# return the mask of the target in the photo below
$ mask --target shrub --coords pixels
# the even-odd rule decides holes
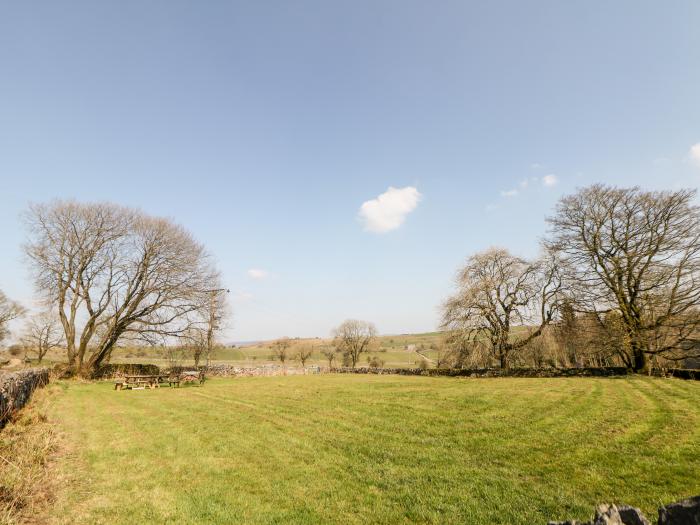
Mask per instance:
[[[375,368],[383,368],[385,363],[385,361],[381,359],[376,356],[371,356],[373,357],[368,357],[368,363],[370,367]]]

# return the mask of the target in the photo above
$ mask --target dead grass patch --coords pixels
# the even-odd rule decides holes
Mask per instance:
[[[52,389],[50,386],[35,392],[30,403],[15,416],[0,433],[0,524],[31,524],[44,523],[47,510],[53,502],[57,481],[51,477],[51,463],[58,449],[58,435],[54,426],[48,419],[45,411],[48,398]]]

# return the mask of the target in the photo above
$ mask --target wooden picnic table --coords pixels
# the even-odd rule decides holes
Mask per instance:
[[[195,370],[177,372],[173,372],[166,374],[127,374],[115,380],[115,390],[132,389],[159,388],[161,382],[167,381],[169,386],[180,386],[180,382],[192,382],[199,381],[200,384],[204,383],[205,377],[203,371]]]
[[[126,388],[139,389],[148,387],[149,389],[158,388],[163,376],[160,374],[126,374],[121,378],[117,379],[115,383],[115,390],[120,390]]]

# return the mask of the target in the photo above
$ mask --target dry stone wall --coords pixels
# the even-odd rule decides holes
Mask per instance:
[[[198,370],[202,370],[210,377],[242,377],[302,375],[325,373],[368,374],[387,374],[421,376],[481,377],[602,377],[627,375],[628,371],[625,367],[585,368],[521,368],[505,370],[495,368],[473,369],[432,369],[410,368],[369,368],[365,367],[355,368],[346,367],[340,368],[331,368],[318,366],[296,367],[290,367],[278,365],[265,365],[254,367],[246,367],[227,364],[215,364],[208,366],[200,366]],[[166,373],[170,370],[166,368],[160,369],[155,365],[149,364],[110,364],[101,366],[94,378],[112,378],[118,375],[129,374],[151,374]],[[195,367],[177,367],[186,370],[191,370]]]
[[[468,377],[602,377],[626,375],[629,371],[624,367],[582,368],[518,368],[505,370],[496,368],[474,369],[458,369],[384,368],[333,368],[330,372],[339,373],[372,374],[387,374],[433,376]]]
[[[584,522],[575,520],[561,521],[550,521],[547,525],[651,525],[652,523],[639,509],[627,505],[601,504],[596,509],[592,520]],[[658,519],[655,523],[659,525],[700,525],[700,495],[667,505],[658,509]]]
[[[298,375],[313,374],[320,373],[323,369],[317,366],[312,366],[304,368],[287,367],[276,365],[270,365],[255,367],[239,367],[231,365],[222,364],[218,364],[207,367],[199,367],[204,369],[207,376],[216,377],[247,377],[270,376]]]
[[[0,374],[0,428],[2,428],[15,412],[24,406],[29,400],[34,390],[45,385],[49,382],[49,370],[46,368],[34,368],[10,373]]]

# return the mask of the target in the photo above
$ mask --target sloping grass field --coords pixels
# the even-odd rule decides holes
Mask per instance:
[[[658,505],[700,493],[700,383],[649,378],[475,379],[345,375],[213,379],[201,387],[115,392],[111,383],[64,382],[49,386],[47,416],[57,427],[63,450],[54,461],[55,477],[62,480],[50,517],[54,523],[413,523],[544,524],[550,519],[587,518],[595,504],[606,501],[623,502],[639,506],[653,516]]]

